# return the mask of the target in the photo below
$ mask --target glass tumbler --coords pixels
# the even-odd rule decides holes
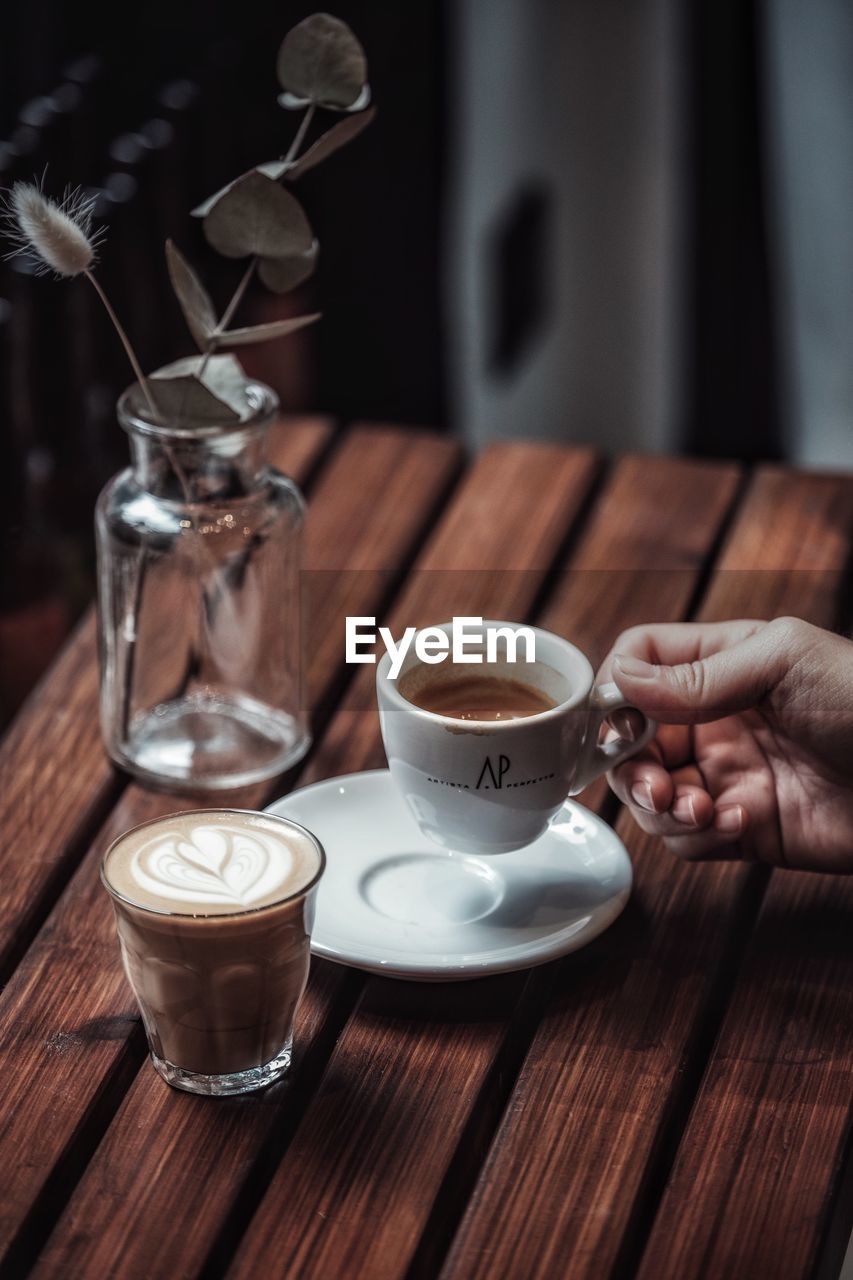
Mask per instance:
[[[323,848],[310,832],[286,819],[234,810],[204,810],[160,817],[129,831],[112,844],[103,858],[101,879],[112,901],[124,969],[139,1005],[155,1070],[171,1085],[195,1093],[217,1096],[248,1092],[269,1085],[285,1074],[290,1064],[294,1017],[308,978],[316,893],[326,863]],[[306,878],[298,889],[249,910],[226,900],[235,876],[263,875],[263,838],[258,838],[257,819],[285,839],[308,839],[312,852]],[[151,889],[144,872],[139,883],[133,879],[134,860],[123,847],[132,840],[134,850],[157,847],[159,864],[178,885],[225,887],[214,910],[193,899],[170,902]],[[206,823],[211,817],[229,822],[225,832]],[[196,823],[195,836],[185,828]]]

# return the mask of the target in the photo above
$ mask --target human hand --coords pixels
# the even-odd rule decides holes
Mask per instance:
[[[660,724],[656,735],[646,748],[608,775],[611,786],[645,831],[661,836],[672,851],[684,859],[737,858],[803,869],[853,873],[853,642],[794,618],[780,618],[771,622],[737,621],[709,624],[666,624],[634,627],[620,635],[597,678],[614,681],[627,699]]]

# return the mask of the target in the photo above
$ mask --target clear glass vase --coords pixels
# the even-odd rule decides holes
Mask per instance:
[[[224,427],[186,430],[150,422],[137,386],[127,390],[118,403],[118,418],[130,438],[132,465],[108,482],[96,506],[102,728],[108,753],[119,766],[156,785],[183,790],[216,790],[245,785],[279,774],[299,759],[309,747],[302,674],[300,579],[304,502],[296,485],[269,465],[265,455],[267,430],[278,406],[272,390],[249,381],[244,385],[245,407],[240,423]]]

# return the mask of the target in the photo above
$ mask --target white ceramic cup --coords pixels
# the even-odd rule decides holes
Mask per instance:
[[[638,739],[619,738],[599,743],[601,723],[616,711],[631,706],[613,683],[595,685],[592,667],[582,652],[563,638],[538,628],[531,628],[535,637],[535,662],[523,661],[524,645],[519,645],[519,661],[506,661],[506,643],[498,638],[496,661],[456,668],[456,674],[488,675],[519,680],[545,693],[557,705],[534,715],[507,721],[478,721],[455,719],[425,710],[402,696],[397,685],[416,666],[418,687],[447,680],[449,659],[436,665],[422,663],[411,644],[397,679],[390,678],[391,657],[386,653],[377,666],[377,695],[381,729],[391,774],[423,832],[442,847],[459,852],[484,855],[504,853],[524,847],[541,835],[568,795],[577,794],[593,780],[639,751],[653,737],[657,726],[648,718]],[[484,620],[483,628],[516,628],[518,624]],[[438,627],[451,635],[451,622]]]

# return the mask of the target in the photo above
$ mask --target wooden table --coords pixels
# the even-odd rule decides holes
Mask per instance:
[[[741,1277],[756,1280],[835,1275],[853,1214],[849,1153],[853,1051],[853,881],[732,864],[682,865],[636,828],[599,784],[585,800],[615,824],[633,856],[637,886],[624,916],[589,948],[538,970],[458,985],[407,985],[316,961],[298,1022],[296,1060],[289,1082],[249,1098],[212,1102],[169,1090],[150,1068],[134,1003],[120,970],[109,905],[98,879],[98,859],[110,838],[143,819],[198,802],[150,793],[108,766],[98,734],[93,617],[86,617],[2,744],[2,1100],[0,1225],[5,1275],[171,1277],[465,1278]],[[606,465],[589,450],[499,443],[469,462],[455,443],[420,431],[364,426],[337,435],[327,422],[308,419],[276,428],[273,453],[309,493],[309,683],[317,747],[287,787],[383,763],[371,692],[373,667],[343,668],[343,616],[372,613],[395,629],[470,613],[533,620],[573,638],[597,661],[624,627],[643,621],[798,614],[826,626],[845,625],[845,586],[853,533],[853,478],[654,457],[627,457]],[[228,802],[256,807],[284,789],[281,782],[228,796]]]

